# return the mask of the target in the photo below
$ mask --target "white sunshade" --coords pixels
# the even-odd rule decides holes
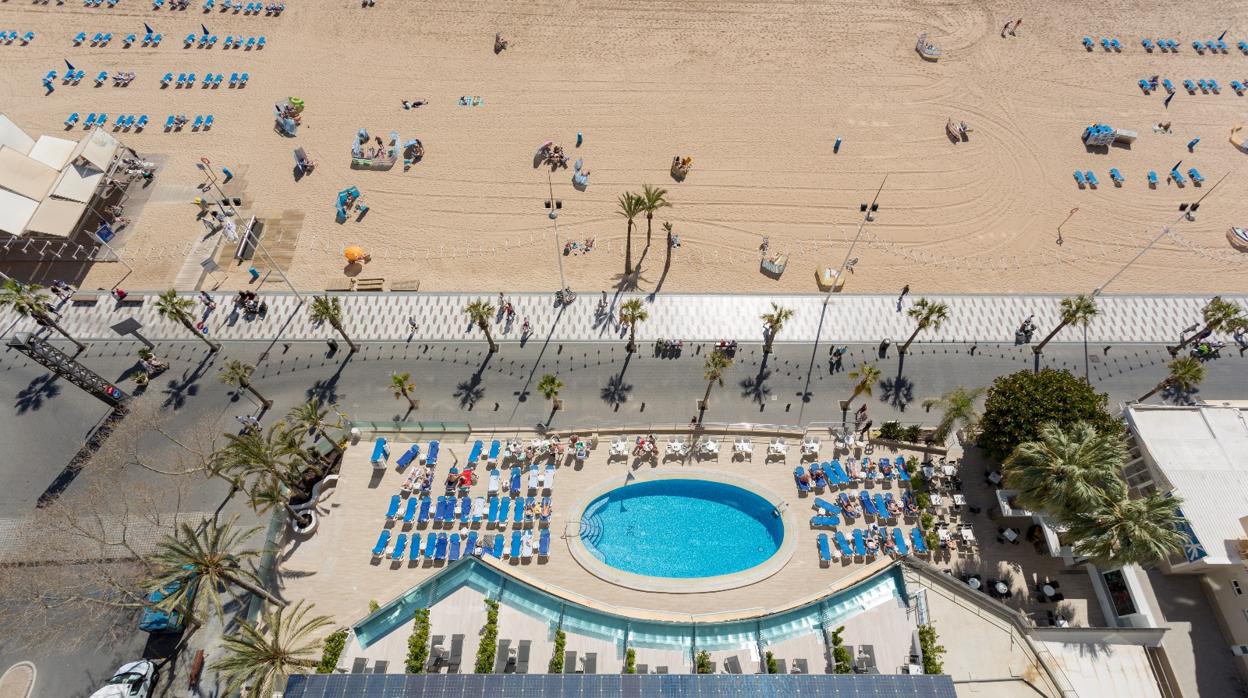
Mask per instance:
[[[90,131],[79,143],[75,150],[74,159],[80,157],[101,170],[107,171],[120,144],[113,136],[101,129],[95,128]]]
[[[43,163],[56,170],[61,170],[69,163],[78,144],[77,142],[45,135],[40,137],[29,153],[29,157]]]
[[[38,202],[5,189],[0,189],[0,230],[16,236],[20,235],[26,230],[26,226],[38,207]]]
[[[49,193],[57,179],[58,171],[11,148],[0,146],[0,186],[34,200],[40,200]]]
[[[54,196],[84,203],[89,203],[104,176],[103,172],[88,165],[79,165],[75,164],[65,169],[62,173],[52,192]]]
[[[0,114],[0,146],[10,147],[22,154],[28,154],[36,142],[4,114]]]
[[[62,237],[69,237],[74,231],[87,206],[83,203],[52,198],[48,198],[41,203],[27,224],[27,231]]]

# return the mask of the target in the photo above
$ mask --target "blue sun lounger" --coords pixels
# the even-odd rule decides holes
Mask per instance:
[[[409,561],[414,562],[418,561],[421,556],[421,534],[419,533],[413,532],[410,537]]]
[[[852,533],[854,554],[861,557],[865,557],[866,553],[866,549],[862,530],[858,529],[854,529]]]
[[[827,534],[820,533],[817,537],[817,545],[821,562],[830,562],[832,558],[831,550]]]
[[[398,516],[398,512],[400,505],[400,495],[396,494],[392,496],[386,512],[386,518],[391,519],[396,519]]]
[[[1085,35],[1082,39],[1082,43],[1087,50],[1090,51],[1094,48],[1094,43],[1092,39]]]
[[[840,520],[838,516],[832,515],[817,515],[810,518],[810,525],[815,528],[829,528],[839,526]]]
[[[95,79],[95,84],[100,85],[104,83],[108,79],[108,75],[107,71],[100,71]]]
[[[88,35],[84,32],[80,32],[73,37],[73,45],[79,45],[85,41]]]
[[[261,49],[265,47],[267,43],[266,36],[262,35],[256,39],[256,45],[257,49]]]
[[[512,466],[510,473],[510,478],[509,489],[512,496],[514,497],[519,494],[521,486],[521,469],[517,466]]]
[[[519,524],[524,521],[525,511],[525,505],[532,501],[532,497],[527,500],[523,498],[517,498],[513,507],[512,524]]]
[[[1145,38],[1141,40],[1142,47],[1148,52],[1152,52],[1154,48],[1154,44],[1152,40]]]
[[[430,497],[420,497],[419,512],[417,518],[417,523],[420,524],[428,523],[431,503]]]
[[[108,117],[107,113],[102,113],[97,116],[96,127],[103,127],[107,123]]]
[[[435,549],[437,537],[436,533],[430,532],[427,538],[423,555],[425,559],[432,559],[435,554]]]
[[[1203,55],[1205,51],[1204,43],[1198,40],[1195,40],[1191,42],[1193,47],[1199,54]]]
[[[1168,93],[1174,93],[1175,89],[1173,84],[1168,78],[1162,79],[1162,85]]]
[[[512,534],[509,551],[509,557],[514,558],[518,558],[520,554],[521,542],[521,531],[513,531]]]
[[[175,115],[169,115],[165,123],[164,130],[169,131],[173,129],[175,122]]]
[[[836,485],[849,484],[849,479],[845,470],[839,460],[833,460],[829,465],[829,477]]]
[[[488,524],[496,523],[498,519],[499,503],[499,499],[496,497],[491,497],[489,501],[487,519],[486,518]]]
[[[848,557],[853,557],[853,550],[850,546],[849,542],[843,532],[837,531],[834,536],[834,539],[843,556]]]
[[[1228,47],[1224,40],[1218,39],[1215,44],[1216,49],[1226,54]]]
[[[472,501],[470,497],[464,496],[459,501],[459,519],[461,523],[465,523],[469,522],[472,508]]]
[[[487,464],[492,465],[497,465],[497,464],[501,449],[501,444],[499,440],[493,440],[490,445],[489,452],[488,450]]]
[[[917,554],[924,554],[928,552],[928,550],[922,531],[917,527],[913,527],[910,534],[912,547]]]
[[[1117,184],[1121,184],[1124,180],[1123,176],[1117,168],[1111,168],[1110,173],[1111,179]]]
[[[1149,94],[1152,88],[1150,80],[1144,79],[1140,79],[1138,82],[1139,87],[1145,94]]]
[[[1183,82],[1184,87],[1190,92],[1188,93],[1193,93],[1196,91],[1197,87],[1195,83],[1189,79],[1185,79]]]
[[[504,554],[505,538],[504,534],[496,534],[493,538],[491,553],[496,559],[502,559]]]
[[[1202,92],[1208,92],[1210,88],[1206,80],[1202,79],[1198,79],[1197,84]]]
[[[1170,172],[1170,177],[1179,185],[1185,184],[1185,179],[1177,169]]]
[[[439,499],[439,509],[437,515],[437,520],[442,523],[450,522],[453,519],[456,502],[454,497],[442,496]]]
[[[64,124],[67,127],[71,127],[77,124],[80,118],[79,113],[75,112],[70,114],[65,121]]]
[[[228,83],[231,88],[236,86],[238,81],[238,72],[232,72]]]
[[[439,561],[443,561],[446,559],[448,543],[447,533],[443,532],[444,533],[439,533],[435,547],[435,560]]]
[[[844,492],[840,493],[838,501],[840,502],[842,514],[848,522],[852,522],[855,517],[849,510],[850,499],[848,494]]]
[[[426,464],[430,466],[436,465],[440,449],[440,442],[436,440],[430,442],[426,458]]]
[[[909,555],[909,547],[906,541],[906,537],[902,529],[897,527],[892,530],[893,539],[898,551],[902,555]]]
[[[475,440],[472,446],[468,458],[468,463],[471,465],[475,465],[479,460],[483,450],[483,442],[480,440]]]
[[[1248,41],[1241,40],[1237,44],[1237,46],[1242,53],[1248,54]]]
[[[814,507],[824,513],[830,513],[839,514],[840,510],[840,507],[820,497],[816,497],[814,500]]]
[[[456,562],[460,558],[461,552],[460,546],[461,540],[458,533],[452,533],[449,538],[449,549],[448,562]]]
[[[1215,79],[1207,79],[1207,85],[1209,89],[1215,93],[1220,93],[1220,86]]]
[[[500,499],[498,522],[500,526],[506,524],[508,520],[512,501],[511,498],[504,497]]]
[[[250,50],[255,47],[256,41],[256,37],[248,37],[245,46],[245,50]]]
[[[1086,181],[1082,172],[1077,170],[1074,173],[1074,178],[1079,186],[1082,187],[1086,185]]]
[[[416,497],[409,497],[407,501],[406,508],[402,520],[404,524],[410,524],[415,519],[418,508],[418,501]]]
[[[400,533],[396,538],[395,544],[389,556],[393,560],[401,560],[406,552],[408,537],[406,533]]]
[[[875,507],[877,517],[882,518],[888,518],[889,516],[887,509],[885,506],[885,500],[883,494],[877,492],[873,498],[873,503]]]
[[[1117,52],[1121,52],[1122,46],[1120,42],[1117,38],[1112,38],[1109,43],[1112,48]]]
[[[1085,172],[1085,177],[1089,185],[1093,187],[1096,187],[1100,184],[1094,173],[1090,170]]]
[[[1230,84],[1233,90],[1238,94],[1242,94],[1244,91],[1244,85],[1238,80],[1232,80]]]
[[[240,75],[239,84],[240,88],[246,85],[249,79],[249,75],[246,71]]]
[[[793,475],[795,483],[799,492],[801,493],[805,493],[809,492],[811,488],[810,484],[802,482],[801,478],[805,473],[805,469],[801,466],[797,466],[794,470]]]
[[[550,516],[541,514],[541,510],[551,505],[551,497],[543,497],[540,503],[540,507],[538,509],[538,516],[540,521],[544,523],[549,523],[550,519]]]
[[[478,537],[478,532],[474,531],[470,531],[465,539],[464,554],[466,556],[472,555],[477,543]]]
[[[551,538],[549,529],[542,529],[539,535],[538,556],[544,558],[549,557],[550,544]]]
[[[1204,179],[1200,172],[1194,167],[1189,169],[1187,173],[1194,183],[1202,183]]]
[[[400,470],[405,468],[418,458],[420,449],[418,444],[413,444],[397,459],[396,464]]]
[[[191,127],[192,130],[198,130],[202,127],[204,118],[202,115],[196,115]],[[372,462],[376,465],[383,463],[385,459],[378,461],[375,457]],[[386,454],[386,458],[388,458],[388,451]]]
[[[370,462],[375,465],[386,462],[390,456],[387,444],[387,440],[383,437],[378,439],[375,444],[372,454],[370,458]],[[194,127],[198,127],[202,122],[202,117],[197,116]]]
[[[1158,183],[1158,177],[1156,172],[1149,170],[1147,178],[1150,185],[1155,187]]]
[[[84,122],[84,128],[89,128],[94,126],[96,122],[97,118],[96,113],[90,113]]]
[[[866,490],[861,490],[859,497],[864,514],[873,517],[877,515],[871,496]]]
[[[380,534],[372,551],[373,557],[381,557],[389,545],[391,534],[390,529],[383,529]]]
[[[1102,37],[1100,40],[1100,44],[1105,51],[1111,50],[1111,46],[1109,38]]]

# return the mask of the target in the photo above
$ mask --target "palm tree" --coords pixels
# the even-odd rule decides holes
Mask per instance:
[[[259,515],[267,514],[276,507],[281,507],[291,519],[305,525],[310,524],[311,520],[307,511],[301,512],[295,510],[291,505],[291,491],[282,481],[275,477],[269,476],[262,476],[254,482],[248,493],[249,503],[254,511]]]
[[[666,250],[664,268],[665,273],[670,267],[673,245],[673,224],[669,221],[664,221],[663,226],[666,237]]]
[[[416,387],[414,382],[412,381],[410,372],[393,372],[391,378],[391,382],[390,389],[393,391],[395,399],[407,399],[410,409],[414,410],[418,408],[418,402],[411,397],[411,393]]]
[[[343,317],[340,298],[327,296],[314,296],[309,309],[312,320],[317,323],[326,322],[330,324],[348,344],[352,354],[359,349],[346,333],[342,324]]]
[[[723,375],[726,368],[732,364],[732,359],[723,351],[716,349],[708,355],[704,365],[704,378],[708,383],[702,402],[702,409],[706,409],[709,404],[709,395],[715,384],[724,385]]]
[[[648,319],[649,315],[641,299],[635,298],[626,301],[621,305],[619,317],[619,321],[629,327],[629,339],[626,350],[631,353],[636,351],[635,337],[637,324]]]
[[[272,401],[260,394],[251,381],[252,376],[256,367],[233,358],[226,364],[220,377],[222,383],[239,389],[251,392],[262,404],[265,410],[272,408]]]
[[[552,401],[552,414],[561,407],[561,403],[558,399],[559,392],[564,386],[563,382],[555,375],[551,374],[546,374],[541,379],[537,387],[538,392],[547,399]]]
[[[164,319],[180,323],[189,331],[206,343],[214,353],[222,349],[220,345],[207,338],[205,334],[196,328],[190,315],[194,307],[194,301],[189,298],[178,296],[177,291],[173,289],[169,289],[158,297],[154,305],[159,315]]]
[[[210,465],[211,472],[232,482],[239,488],[252,475],[276,478],[293,490],[303,490],[303,467],[309,465],[299,439],[296,434],[282,423],[276,423],[263,433],[248,431],[241,434],[225,434],[227,444],[212,454]]]
[[[1215,296],[1204,306],[1202,313],[1205,324],[1200,331],[1182,340],[1178,346],[1170,348],[1171,356],[1175,355],[1197,337],[1207,332],[1222,331],[1234,331],[1240,329],[1248,328],[1248,317],[1245,317],[1243,308],[1236,303],[1224,300],[1219,296]]]
[[[1204,364],[1194,357],[1181,357],[1170,361],[1167,365],[1169,373],[1165,378],[1145,394],[1139,398],[1138,402],[1142,402],[1160,391],[1167,389],[1179,394],[1191,393],[1205,378],[1206,370]]]
[[[772,309],[771,313],[766,313],[760,316],[766,327],[766,342],[763,350],[765,354],[771,354],[773,345],[776,336],[783,327],[785,323],[793,317],[794,311],[788,308],[782,307],[773,302],[771,303]]]
[[[492,354],[498,351],[498,346],[493,339],[490,329],[489,324],[495,312],[493,305],[486,301],[480,300],[476,300],[471,302],[464,308],[464,312],[469,316],[470,320],[474,324],[485,333],[489,346],[489,350]]]
[[[287,420],[295,427],[306,429],[310,433],[316,433],[328,442],[338,453],[342,453],[343,449],[336,440],[331,438],[325,430],[331,424],[324,420],[330,410],[321,408],[318,398],[314,396],[305,403],[292,409],[287,416]]]
[[[925,329],[930,329],[937,331],[948,317],[948,306],[942,302],[934,302],[924,298],[920,298],[907,310],[907,315],[916,320],[916,329],[900,349],[900,354],[904,355],[918,334]]]
[[[243,566],[242,562],[259,555],[257,551],[244,549],[245,541],[257,533],[260,528],[234,529],[235,518],[223,524],[208,520],[198,527],[182,521],[174,532],[156,544],[156,551],[147,559],[153,570],[145,586],[149,589],[166,589],[178,585],[156,607],[166,610],[178,609],[192,618],[205,617],[199,610],[205,606],[219,616],[224,617],[221,591],[234,586],[277,605],[285,606],[286,602],[276,597],[261,586],[261,582],[255,573]]]
[[[672,206],[671,202],[666,199],[667,189],[659,187],[653,187],[647,184],[643,184],[643,192],[640,197],[642,205],[642,210],[645,212],[647,221],[647,246],[651,241],[652,220],[655,212],[659,209]],[[669,241],[669,251],[670,249],[670,239]]]
[[[1020,443],[1003,463],[1003,473],[1010,488],[1018,491],[1018,499],[1026,508],[1049,511],[1065,522],[1080,513],[1099,509],[1107,502],[1126,497],[1126,487],[1118,471],[1126,460],[1125,448],[1118,437],[1102,435],[1088,422],[1079,422],[1065,430],[1054,422],[1042,426],[1037,440]]]
[[[260,624],[254,625],[245,621],[240,622],[236,633],[224,637],[222,641],[223,656],[212,664],[211,668],[221,673],[226,680],[225,692],[238,691],[249,698],[266,697],[284,689],[288,675],[295,673],[308,673],[317,666],[321,645],[310,637],[318,630],[334,623],[328,616],[305,617],[311,608],[301,601],[290,607],[264,613]]]
[[[861,394],[871,396],[873,391],[873,387],[880,378],[881,372],[875,365],[867,363],[862,363],[856,370],[849,372],[848,376],[852,379],[856,381],[851,397],[846,401],[843,409],[847,409],[854,399]]]
[[[635,194],[626,191],[618,197],[618,213],[627,219],[626,255],[625,266],[625,276],[631,275],[633,271],[631,259],[631,235],[634,224],[634,220],[643,210],[643,200]]]
[[[986,391],[984,387],[968,389],[960,385],[938,397],[925,400],[922,404],[925,409],[936,407],[941,410],[942,416],[937,428],[935,436],[938,442],[942,442],[956,425],[968,430],[973,429],[980,417],[976,404]]]
[[[1099,312],[1095,298],[1087,294],[1080,294],[1072,297],[1064,298],[1060,301],[1060,322],[1040,343],[1032,348],[1036,354],[1041,353],[1045,345],[1065,327],[1072,324],[1086,328],[1089,323]]]
[[[1178,528],[1181,522],[1178,510],[1182,500],[1155,491],[1143,498],[1132,499],[1121,497],[1106,502],[1095,509],[1076,515],[1069,519],[1067,536],[1073,541],[1076,552],[1091,559],[1096,564],[1103,567],[1118,566],[1133,563],[1144,565],[1156,563],[1182,551],[1188,539]]]
[[[84,351],[87,347],[64,330],[48,312],[50,308],[49,297],[38,284],[23,284],[12,278],[6,278],[0,286],[0,307],[11,306],[20,316],[33,318],[39,325],[51,327],[78,347],[79,351]]]

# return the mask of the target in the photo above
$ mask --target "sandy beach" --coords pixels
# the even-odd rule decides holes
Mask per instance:
[[[1179,215],[1177,206],[1208,194],[1195,221],[1182,221],[1108,287],[1107,292],[1248,291],[1247,258],[1226,244],[1227,227],[1248,225],[1242,179],[1247,158],[1227,141],[1245,102],[1229,85],[1248,76],[1234,20],[1248,11],[1246,3],[1071,2],[1034,7],[1004,2],[479,2],[379,0],[372,9],[347,0],[294,0],[279,19],[212,12],[152,10],[150,1],[122,0],[116,9],[0,3],[0,26],[38,33],[30,46],[0,46],[0,105],[28,133],[56,135],[69,112],[147,113],[160,126],[169,113],[215,114],[211,131],[119,133],[121,141],[162,166],[119,247],[135,272],[123,280],[128,289],[158,289],[199,279],[205,229],[195,218],[200,157],[236,174],[225,190],[268,225],[265,240],[297,286],[314,291],[346,279],[342,248],[356,243],[372,253],[372,263],[351,273],[431,290],[552,290],[558,286],[557,245],[543,204],[551,190],[563,203],[557,227],[563,241],[595,240],[592,252],[562,257],[569,286],[590,293],[622,283],[625,229],[615,199],[648,183],[666,188],[673,207],[658,212],[648,250],[644,216],[633,234],[634,258],[642,258],[638,289],[654,290],[664,269],[662,220],[670,220],[680,240],[663,291],[815,292],[815,269],[841,264],[863,218],[858,208],[882,186],[876,219],[866,225],[851,256],[859,259],[844,291],[983,292],[1087,291],[1104,283]],[[361,126],[374,136],[421,139],[427,154],[417,165],[381,172],[350,169],[350,147]],[[46,97],[38,82],[65,57],[87,72],[133,70],[139,77],[127,88],[60,85]],[[245,89],[160,89],[159,77],[168,72],[250,72]],[[266,35],[264,50],[184,49],[182,39],[203,22],[213,34]],[[585,192],[572,187],[573,170],[534,167],[533,151],[551,138],[592,172]],[[1094,121],[1139,132],[1131,148],[1086,149],[1079,134]],[[292,95],[307,103],[298,137],[285,138],[273,130],[273,103]],[[358,187],[371,210],[359,221],[335,222],[334,197],[349,185]],[[119,264],[98,264],[77,279],[85,288],[112,287],[127,273]],[[160,48],[122,48],[121,36],[143,32],[143,21],[166,36]],[[1205,175],[1204,187],[1169,184],[1165,174],[1179,160]],[[760,274],[760,243],[790,259],[779,279]],[[1153,75],[1171,79],[1180,93],[1164,108],[1165,89],[1145,96],[1136,82]],[[223,288],[244,287],[249,276],[222,247]],[[1228,54],[1196,55],[1190,40],[1215,38],[1227,28]],[[104,48],[71,47],[76,32],[112,31],[115,40]],[[8,269],[42,278],[76,278],[65,264]],[[291,151],[300,146],[320,165],[296,182]],[[1085,51],[1082,36],[1120,38],[1122,52]],[[925,62],[914,49],[921,31],[944,51],[939,62]],[[1178,39],[1179,53],[1144,52],[1140,37]],[[692,173],[675,183],[668,170],[676,154],[694,157]],[[1181,82],[1216,78],[1221,94],[1188,94]],[[949,117],[971,126],[966,142],[954,142],[944,131]],[[1071,175],[1074,170],[1094,170],[1101,186],[1082,190]],[[1022,16],[1017,36],[999,36],[1003,25]],[[499,56],[492,49],[496,30],[511,42]],[[428,106],[404,111],[401,99],[428,99]],[[481,106],[459,106],[463,95],[482,97]],[[1126,176],[1121,188],[1110,182],[1111,166]],[[1167,120],[1173,132],[1156,134],[1152,125]],[[1155,190],[1145,180],[1150,169],[1162,178]]]

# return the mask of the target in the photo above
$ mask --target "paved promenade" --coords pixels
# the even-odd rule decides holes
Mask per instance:
[[[907,296],[899,312],[896,296],[864,295],[690,295],[664,294],[653,299],[643,295],[608,295],[607,311],[598,312],[600,294],[586,293],[560,312],[551,294],[513,294],[506,297],[516,308],[513,322],[502,321],[500,312],[491,328],[498,342],[519,341],[525,318],[533,325],[532,340],[573,341],[620,341],[627,333],[618,323],[618,307],[631,296],[645,299],[650,318],[637,329],[639,343],[666,337],[698,342],[725,339],[755,342],[762,340],[761,314],[769,311],[772,301],[795,311],[777,339],[781,342],[875,343],[887,338],[903,343],[915,326],[904,312],[917,297]],[[484,340],[483,333],[470,325],[462,308],[478,297],[498,306],[498,295],[417,293],[349,293],[341,296],[347,332],[357,341],[403,340],[430,341]],[[1016,328],[1034,312],[1037,343],[1058,321],[1060,295],[935,295],[926,297],[949,304],[949,318],[939,331],[925,331],[917,342],[1013,342]],[[1098,298],[1101,313],[1087,329],[1090,343],[1175,343],[1183,329],[1200,321],[1207,296],[1105,296]],[[280,332],[284,340],[325,339],[336,335],[330,327],[314,325],[292,294],[265,293],[269,313],[262,319],[233,311],[230,294],[218,293],[216,310],[210,313],[200,302],[196,318],[205,317],[211,338],[222,340],[271,340]],[[102,292],[96,304],[63,304],[63,326],[84,340],[117,339],[111,326],[131,316],[143,324],[142,335],[153,341],[187,339],[190,335],[182,325],[161,319],[154,308],[155,295],[133,296],[122,304]],[[1055,342],[1082,342],[1082,331],[1074,327],[1059,334]],[[16,319],[11,310],[0,311],[0,329],[9,329]],[[1226,297],[1248,307],[1248,296]],[[33,322],[18,321],[16,329],[33,329]],[[408,318],[417,320],[414,333],[409,326]]]

